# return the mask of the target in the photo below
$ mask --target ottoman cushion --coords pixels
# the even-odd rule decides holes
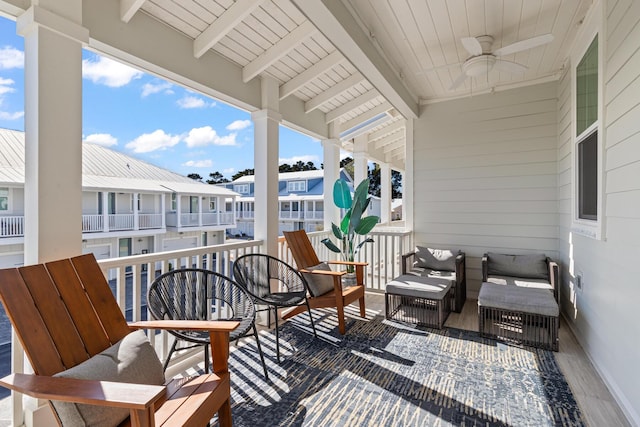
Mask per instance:
[[[487,278],[487,282],[502,285],[516,286],[526,288],[532,288],[545,289],[553,291],[553,288],[549,281],[545,279],[539,279],[523,278],[508,276],[491,276]]]
[[[386,293],[406,296],[426,298],[436,300],[441,300],[446,296],[452,284],[451,280],[447,278],[417,276],[410,274],[398,276],[386,285]]]
[[[478,299],[478,304],[482,306],[502,309],[505,310],[539,314],[544,316],[559,317],[559,312],[558,305],[553,296],[553,293],[546,289],[529,288],[514,286],[506,286],[498,284],[484,282],[481,287]]]

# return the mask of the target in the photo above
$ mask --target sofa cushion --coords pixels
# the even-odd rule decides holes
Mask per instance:
[[[542,289],[553,290],[553,288],[549,281],[545,279],[535,279],[523,278],[508,276],[491,276],[487,278],[487,282],[502,285],[506,285],[517,286],[527,288],[533,288]]]
[[[333,290],[334,290],[334,280],[333,276],[321,274],[306,273],[302,273],[307,283],[311,295],[315,297],[323,295]],[[332,271],[328,264],[323,262],[315,266],[306,267],[307,270],[319,270]]]
[[[456,258],[459,251],[452,249],[441,249],[416,246],[415,252],[416,252],[415,258],[416,260],[414,264],[415,267],[427,268],[432,270],[445,271],[456,271]]]
[[[524,278],[541,279],[549,279],[548,267],[545,254],[515,255],[488,253],[488,275],[510,276]]]
[[[525,288],[513,286],[504,286],[493,283],[484,282],[481,286],[478,298],[478,305],[486,307],[496,308],[504,310],[538,314],[546,316],[559,317],[559,307],[552,294],[549,290],[532,288]]]
[[[162,364],[159,360],[155,351],[151,346],[144,332],[139,330],[131,333],[109,348],[74,367],[53,376],[58,377],[131,383],[155,385],[162,385],[165,381]],[[129,416],[129,410],[125,408],[116,408],[57,401],[52,401],[53,406],[63,425],[76,426],[114,426],[119,424]]]
[[[452,285],[451,280],[439,278],[417,276],[413,275],[401,275],[390,282],[386,284],[385,293],[397,295],[425,298],[429,299],[440,300],[446,296]]]

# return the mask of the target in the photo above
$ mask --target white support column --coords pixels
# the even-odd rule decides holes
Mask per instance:
[[[176,193],[176,227],[179,228],[181,227],[181,195],[178,193]]]
[[[162,229],[166,229],[166,194],[162,193],[160,195],[160,203],[161,221],[161,225]]]
[[[102,214],[103,218],[103,232],[108,232],[109,230],[109,192],[103,190],[102,194],[103,206],[103,210]]]
[[[405,229],[413,231],[414,225],[414,166],[413,161],[414,131],[414,126],[413,119],[405,120],[405,136],[406,140],[405,147],[406,151],[405,158],[405,172],[403,176],[403,200],[402,213],[405,224]]]
[[[361,135],[354,138],[354,149],[353,153],[354,163],[354,187],[357,187],[358,184],[368,177],[368,169],[367,146],[368,140],[366,135]]]
[[[262,105],[263,109],[252,113],[252,118],[254,125],[255,211],[255,238],[263,241],[263,252],[276,257],[278,252],[278,217],[279,213],[278,186],[279,128],[282,117],[279,111],[279,83],[272,78],[264,77],[261,79],[262,93]]]
[[[203,223],[203,209],[202,196],[197,196],[198,204],[198,226],[201,227],[202,227]]]
[[[331,230],[331,223],[339,224],[340,220],[340,214],[339,210],[335,205],[333,201],[333,187],[335,182],[340,176],[340,146],[338,125],[335,122],[329,125],[329,133],[330,139],[322,140],[323,150],[323,164],[324,170],[323,187],[324,201],[323,199],[324,211],[324,230]]]
[[[89,40],[89,31],[82,26],[82,0],[36,0],[24,4],[33,4],[16,20],[17,33],[24,37],[24,54],[25,166],[24,205],[25,213],[24,262],[29,265],[82,254],[82,48]],[[48,405],[40,405],[36,399],[27,399],[24,411],[21,394],[14,393],[12,399],[13,425],[56,425],[55,420]],[[20,344],[14,339],[12,372],[23,372]]]
[[[391,169],[389,163],[380,163],[381,173],[381,211],[380,216],[381,220],[381,224],[385,224],[389,225],[391,218],[391,198],[392,194],[391,177]]]
[[[133,203],[134,223],[134,230],[139,230],[139,204],[138,206],[140,194],[138,193],[133,193],[132,198],[133,196]]]

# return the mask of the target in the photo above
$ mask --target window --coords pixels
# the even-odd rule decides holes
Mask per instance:
[[[598,37],[596,36],[589,46],[576,68],[576,133],[577,141],[576,158],[577,180],[577,218],[583,220],[598,221],[598,81]]]
[[[216,209],[216,198],[214,197],[210,197],[209,200],[209,210],[211,211],[215,211]]]
[[[306,181],[289,181],[288,184],[288,191],[291,192],[302,192],[306,191]]]
[[[237,184],[239,185],[234,185],[234,191],[241,194],[248,194],[249,192],[249,185],[247,184]]]
[[[176,193],[172,193],[171,196],[171,209],[172,211],[176,211],[177,209],[177,195]]]
[[[0,211],[7,211],[8,209],[8,188],[0,188]]]

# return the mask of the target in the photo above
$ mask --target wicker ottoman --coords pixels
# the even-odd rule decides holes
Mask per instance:
[[[451,281],[446,279],[418,276],[407,274],[398,277],[387,284],[385,292],[385,312],[386,318],[401,321],[420,324],[441,329],[450,312],[451,304]]]
[[[478,299],[479,331],[481,335],[520,343],[524,345],[545,348],[558,352],[559,308],[552,292],[546,289],[528,288],[509,285],[503,285],[485,282],[481,287]]]

